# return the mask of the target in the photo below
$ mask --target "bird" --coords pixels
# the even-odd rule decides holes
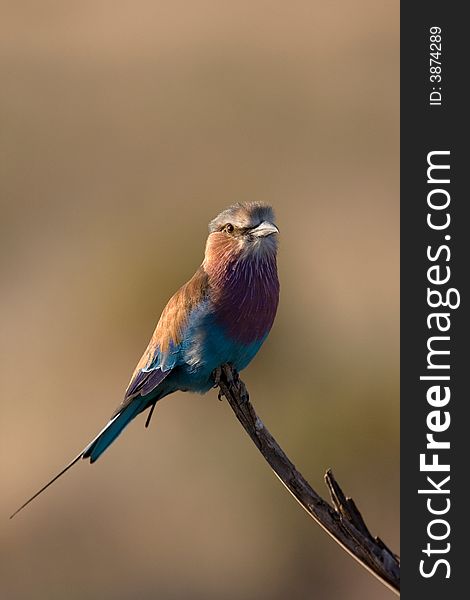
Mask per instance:
[[[82,458],[94,463],[134,418],[144,411],[149,410],[145,426],[148,427],[157,401],[177,391],[192,392],[203,394],[216,385],[222,365],[230,365],[236,375],[248,366],[266,339],[273,324],[278,307],[280,287],[277,270],[278,229],[272,207],[262,202],[237,203],[222,211],[210,223],[203,261],[192,277],[170,298],[162,313],[147,347],[133,373],[122,401],[105,426],[89,444],[55,476],[12,514],[10,519],[36,498]]]

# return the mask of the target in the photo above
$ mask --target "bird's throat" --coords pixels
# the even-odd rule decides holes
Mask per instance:
[[[268,255],[235,259],[223,264],[213,276],[209,273],[210,290],[214,313],[217,322],[231,338],[239,342],[248,344],[265,338],[273,323],[278,305],[279,293],[279,283],[277,275],[276,257],[274,253]]]

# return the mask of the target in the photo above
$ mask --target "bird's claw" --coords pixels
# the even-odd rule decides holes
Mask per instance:
[[[224,395],[222,389],[220,388],[220,384],[223,371],[222,365],[213,370],[212,376],[214,383],[213,388],[215,388],[219,387],[218,394],[218,401],[222,401]]]
[[[239,376],[238,372],[229,364],[224,364],[221,366],[216,368],[213,372],[214,388],[219,387],[218,395],[218,399],[222,400],[224,393],[220,387],[220,383],[223,375],[229,389],[235,397],[239,399],[242,404],[248,402],[249,396],[246,386]]]
[[[228,385],[231,386],[234,382],[239,380],[237,372],[228,364],[223,364],[213,370],[212,374],[212,378],[214,383],[213,387],[215,388],[219,387],[223,374]]]
[[[221,378],[222,372],[222,367],[220,366],[213,370],[212,376],[214,381],[214,383],[213,388],[217,388],[219,386]]]

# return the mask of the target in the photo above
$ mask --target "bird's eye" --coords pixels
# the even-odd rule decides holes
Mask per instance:
[[[230,234],[231,232],[232,234],[234,230],[234,226],[230,223],[229,223],[225,225],[225,231]]]

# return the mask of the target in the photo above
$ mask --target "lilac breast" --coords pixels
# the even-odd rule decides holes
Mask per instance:
[[[279,299],[279,284],[275,256],[270,256],[263,260],[249,259],[235,261],[228,265],[223,276],[217,283],[213,291],[214,313],[217,322],[233,340],[241,343],[248,344],[261,340],[267,335],[274,321]]]

